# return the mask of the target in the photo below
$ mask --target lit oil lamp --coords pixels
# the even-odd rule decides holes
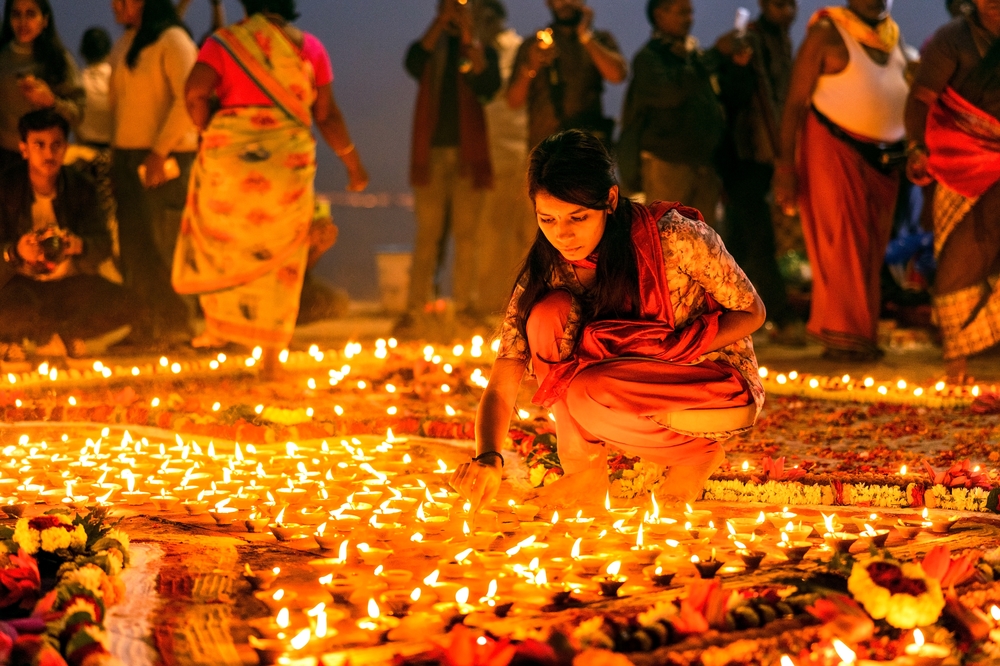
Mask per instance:
[[[929,530],[935,534],[948,534],[960,517],[956,515],[937,515],[929,517],[926,507],[924,510],[924,528],[927,529],[929,522]]]
[[[707,525],[708,521],[712,519],[712,512],[708,510],[694,510],[690,504],[685,504],[686,510],[684,513],[685,520],[695,525]]]
[[[880,548],[884,547],[890,531],[886,529],[875,529],[872,525],[865,523],[864,528],[859,535],[862,538],[867,540],[876,547]]]
[[[219,527],[226,527],[232,525],[238,516],[238,510],[228,506],[229,500],[228,498],[215,503],[214,508],[208,511]]]
[[[420,600],[421,594],[421,588],[417,587],[411,591],[407,591],[398,589],[391,589],[383,593],[380,598],[391,616],[398,618],[402,618],[408,614],[412,606]]]
[[[795,512],[790,512],[788,507],[784,507],[781,512],[770,512],[766,514],[767,519],[771,522],[775,529],[781,530],[790,522],[794,520],[797,516]]]
[[[764,551],[753,549],[741,542],[737,541],[733,543],[737,548],[736,553],[744,563],[747,572],[754,571],[759,568],[762,561],[767,555]]]
[[[122,493],[122,499],[130,506],[141,506],[147,503],[152,495],[148,492],[135,489],[135,482],[136,476],[129,470],[123,470],[122,475],[126,480],[128,490]]]
[[[789,563],[796,564],[802,561],[807,553],[812,548],[812,543],[804,540],[791,541],[787,533],[782,530],[780,542],[776,545],[783,553]]]
[[[249,564],[245,564],[244,577],[250,584],[254,591],[260,591],[269,589],[272,584],[280,573],[280,567],[275,567],[270,570],[265,569],[257,570],[252,570]]]
[[[620,589],[627,581],[627,577],[620,574],[622,563],[616,560],[607,566],[605,575],[595,577],[594,580],[598,585],[601,596],[610,597],[617,597]]]
[[[319,546],[320,550],[327,551],[335,549],[338,537],[333,534],[327,534],[326,530],[328,523],[324,522],[318,526],[313,536]]]
[[[382,614],[378,605],[374,598],[370,598],[367,607],[367,617],[358,621],[357,626],[361,629],[367,632],[371,632],[375,641],[380,642],[388,631],[399,626],[399,619]]]
[[[925,637],[920,629],[914,629],[913,634],[914,642],[904,648],[905,653],[912,661],[915,666],[937,666],[945,661],[951,654],[951,650],[943,645],[928,643],[925,642]]]
[[[676,575],[676,570],[664,568],[663,566],[654,564],[644,568],[643,573],[655,586],[666,587],[670,585]]]
[[[366,543],[361,542],[357,546],[357,550],[359,557],[364,564],[368,566],[380,566],[392,553],[392,549],[373,547]]]
[[[691,562],[698,572],[701,579],[709,579],[714,578],[719,569],[723,566],[724,562],[716,558],[716,552],[713,547],[709,560],[701,560],[698,555],[691,555]]]
[[[686,522],[684,528],[692,539],[699,540],[703,539],[710,542],[715,537],[719,530],[715,526],[713,521],[709,521],[708,526],[701,527],[692,525],[690,522]]]
[[[274,523],[269,526],[272,533],[278,541],[282,542],[304,537],[304,526],[295,524],[288,524],[284,523],[284,519],[285,509],[282,509],[277,516]]]
[[[605,501],[605,509],[611,516],[613,520],[623,519],[628,520],[632,519],[636,514],[639,508],[635,507],[615,508],[611,507],[610,492],[607,490]]]
[[[647,566],[653,563],[663,550],[656,544],[644,544],[643,526],[641,523],[638,529],[635,545],[630,548],[631,552],[631,559],[641,566]]]
[[[346,605],[350,603],[350,598],[357,588],[357,582],[353,579],[347,578],[341,575],[331,573],[319,578],[319,582],[330,595],[334,602],[342,605]]]
[[[185,500],[182,504],[189,515],[194,516],[202,515],[208,511],[209,503],[204,498],[206,491],[199,491],[195,499],[191,499]]]
[[[822,536],[828,533],[844,532],[844,526],[839,520],[835,514],[828,515],[821,513],[822,518],[822,522],[818,522],[814,524],[814,528],[817,534]]]
[[[281,588],[273,592],[269,591],[261,591],[254,593],[254,596],[265,604],[274,613],[278,612],[281,608],[286,607],[297,598],[297,594],[293,591],[289,591]]]

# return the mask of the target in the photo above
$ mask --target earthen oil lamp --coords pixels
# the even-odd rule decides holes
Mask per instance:
[[[930,643],[926,643],[923,634],[920,629],[914,629],[913,635],[914,641],[912,644],[906,646],[904,650],[907,656],[915,666],[938,666],[944,662],[951,654],[951,650],[943,645]]]
[[[784,507],[781,512],[770,512],[766,514],[767,520],[771,522],[775,529],[781,530],[791,521],[793,521],[798,515],[794,512],[790,512],[788,507]]]
[[[468,603],[470,596],[470,591],[468,587],[462,587],[455,592],[455,602],[441,602],[433,605],[433,610],[439,614],[446,625],[459,620],[470,614],[477,609]]]
[[[635,545],[630,548],[631,554],[630,559],[640,566],[646,566],[651,565],[662,552],[662,548],[655,544],[644,544],[643,526],[641,523],[638,529]]]
[[[369,544],[362,542],[357,545],[357,552],[362,563],[368,566],[379,566],[392,554],[392,550],[388,549],[370,546]]]
[[[257,592],[253,593],[256,598],[264,603],[274,613],[278,612],[281,608],[288,606],[293,600],[297,598],[297,594],[293,591],[288,591],[281,588],[272,593],[270,590]]]
[[[611,504],[609,491],[606,492],[605,507],[606,511],[610,514],[612,520],[617,520],[621,519],[628,520],[632,519],[638,512],[638,507],[613,508]]]
[[[253,511],[248,517],[245,523],[248,532],[257,533],[261,533],[267,530],[267,526],[271,522],[269,517]]]
[[[742,543],[737,541],[733,543],[737,548],[736,553],[744,563],[746,571],[750,572],[758,569],[762,561],[767,555],[764,551],[753,549]]]
[[[814,524],[814,528],[817,534],[821,536],[821,537],[828,533],[833,533],[844,532],[844,526],[839,520],[835,514],[828,515],[821,513],[823,520],[820,522]]]
[[[705,579],[709,579],[714,578],[719,569],[723,566],[724,562],[720,560],[716,559],[716,550],[712,548],[710,559],[706,560],[702,560],[696,555],[692,555],[691,562],[699,573],[700,578]]]
[[[219,527],[230,527],[239,516],[239,510],[228,506],[229,500],[228,498],[215,504],[214,508],[208,511]]]
[[[601,596],[610,597],[617,597],[620,589],[627,581],[627,577],[620,575],[622,562],[616,560],[607,566],[605,575],[596,576],[594,579],[598,585]]]
[[[663,566],[654,564],[643,568],[643,574],[655,585],[661,587],[666,587],[670,585],[676,575],[677,570],[664,568]]]
[[[811,542],[802,540],[798,541],[791,541],[788,534],[783,531],[781,533],[781,540],[776,546],[783,552],[789,563],[796,564],[802,561],[812,546]]]
[[[411,591],[407,591],[398,589],[391,589],[383,593],[380,598],[391,616],[398,618],[402,618],[408,614],[412,605],[418,602],[421,596],[421,590],[418,586]]]
[[[870,525],[878,529],[881,519],[879,515],[875,513],[871,513],[864,516],[852,516],[849,520],[856,526],[859,533],[864,532],[866,525]]]
[[[796,542],[805,541],[809,538],[813,531],[813,527],[809,525],[804,525],[800,520],[797,525],[790,521],[780,530],[789,536],[791,541]]]
[[[892,526],[904,539],[909,540],[916,538],[923,529],[922,521],[917,521],[898,519],[896,524]]]
[[[381,642],[389,631],[399,626],[400,620],[394,617],[382,614],[378,605],[374,598],[370,598],[367,607],[367,617],[362,619],[357,622],[357,626],[361,629],[371,634],[371,638],[373,642]]]
[[[285,509],[282,510],[275,519],[275,523],[269,526],[272,533],[278,541],[289,541],[293,539],[305,537],[305,527],[301,525],[284,523],[284,519]]]
[[[357,587],[357,582],[353,579],[331,573],[319,578],[319,582],[331,596],[334,602],[340,604],[345,605],[349,604],[350,597],[355,591]]]
[[[607,559],[607,556],[595,555],[581,555],[582,541],[581,537],[574,544],[571,550],[570,557],[572,561],[572,570],[583,576],[591,577],[597,575]]]
[[[575,518],[568,518],[563,521],[563,528],[574,538],[583,537],[594,523],[594,518],[586,518],[582,516],[582,510],[579,510]]]
[[[171,495],[167,495],[164,490],[161,490],[160,494],[155,495],[150,498],[153,504],[158,511],[165,512],[173,511],[177,509],[181,501],[178,497]]]
[[[753,534],[763,529],[766,519],[764,512],[761,512],[756,518],[740,517],[727,519],[727,523],[735,528],[737,534]]]
[[[708,510],[694,510],[690,504],[685,504],[686,510],[684,514],[685,520],[692,523],[694,525],[707,525],[708,521],[711,520],[712,512]]]
[[[438,569],[444,578],[455,579],[464,577],[471,568],[472,562],[470,558],[474,552],[473,548],[468,548],[457,554],[450,560],[441,560],[438,564]]]
[[[924,522],[923,527],[931,532],[935,534],[946,534],[950,532],[952,528],[959,519],[958,515],[937,515],[929,517],[926,507],[923,512]]]
[[[122,498],[129,506],[137,507],[146,504],[151,496],[150,492],[135,490],[136,475],[130,473],[129,470],[123,470],[122,475],[126,480],[128,490],[120,494]]]
[[[189,515],[194,516],[204,515],[208,510],[209,504],[204,498],[206,491],[200,491],[194,499],[185,500],[182,504]]]
[[[685,529],[691,538],[697,540],[703,539],[709,542],[716,536],[718,530],[715,526],[713,521],[709,521],[708,526],[696,526],[689,522],[685,522]]]
[[[728,519],[726,522],[726,526],[728,533],[728,541],[734,541],[739,540],[744,542],[752,540],[755,535],[753,532],[739,533],[736,528]]]
[[[866,523],[863,530],[859,534],[860,538],[865,539],[878,548],[884,547],[890,531],[886,529],[876,529],[871,525]]]
[[[318,526],[316,531],[313,535],[320,549],[325,551],[332,550],[336,547],[338,537],[333,534],[326,534],[327,523],[325,522]]]
[[[265,569],[257,570],[252,570],[249,564],[245,564],[244,578],[249,582],[254,591],[260,591],[269,589],[271,585],[276,579],[280,572],[280,567],[275,567],[270,570]]]

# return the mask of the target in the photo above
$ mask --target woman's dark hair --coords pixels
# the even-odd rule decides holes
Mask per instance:
[[[646,8],[646,15],[650,25],[654,27],[656,26],[655,17],[655,11],[662,6],[669,6],[676,0],[648,0]]]
[[[240,0],[248,16],[264,12],[270,12],[278,15],[289,21],[295,21],[301,16],[297,11],[296,0]]]
[[[533,202],[539,192],[543,192],[560,200],[595,210],[607,210],[610,189],[617,184],[614,162],[600,140],[590,133],[577,130],[569,130],[544,139],[532,152],[529,159],[528,178],[529,195]],[[640,300],[638,271],[632,239],[633,210],[631,200],[620,196],[616,209],[608,214],[605,230],[596,250],[598,254],[595,285],[583,303],[583,323],[603,319],[637,317]],[[550,279],[554,268],[564,259],[540,229],[518,274],[517,285],[524,285],[524,290],[518,301],[517,329],[527,340],[527,321],[532,309],[551,288]]]
[[[142,50],[155,43],[166,30],[172,27],[180,27],[190,34],[190,32],[179,16],[172,0],[145,0],[142,13],[141,23],[126,57],[126,63],[130,69],[134,69]]]
[[[49,0],[32,0],[47,20],[47,25],[32,44],[34,60],[42,66],[41,76],[51,87],[64,83],[68,75],[68,54],[56,30],[52,8]],[[6,0],[4,7],[3,24],[0,30],[0,51],[15,39],[10,21],[14,0]]]
[[[86,63],[89,65],[97,64],[105,60],[110,52],[112,47],[111,37],[105,29],[100,27],[92,27],[85,31],[81,40],[80,49],[80,53]]]

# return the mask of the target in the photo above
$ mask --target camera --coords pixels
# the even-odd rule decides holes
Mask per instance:
[[[38,245],[47,263],[58,264],[63,260],[66,249],[66,243],[63,237],[58,234],[39,239]]]

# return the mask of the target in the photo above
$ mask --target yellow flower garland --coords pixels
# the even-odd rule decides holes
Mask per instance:
[[[898,563],[882,558],[874,558],[867,563],[855,563],[848,581],[848,589],[854,597],[874,619],[884,619],[892,626],[903,629],[910,629],[931,624],[937,621],[945,604],[943,593],[937,580],[926,576],[921,565],[914,563]],[[888,589],[877,584],[868,573],[868,566],[877,561],[898,566],[905,578],[923,581],[927,591],[916,596],[904,593],[893,593]]]

